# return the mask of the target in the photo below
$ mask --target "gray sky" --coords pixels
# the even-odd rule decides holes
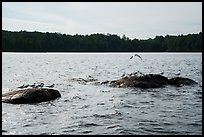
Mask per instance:
[[[25,30],[28,31],[53,32],[59,32],[72,35],[77,34],[81,34],[83,35],[96,33],[111,34],[116,34],[120,36],[125,35],[131,39],[135,38],[140,39],[154,38],[156,36],[176,35],[202,32],[202,2],[2,2],[2,29],[6,30],[15,31]]]

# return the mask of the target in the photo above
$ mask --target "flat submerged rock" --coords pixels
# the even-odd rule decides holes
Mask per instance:
[[[19,104],[34,103],[38,103],[53,100],[59,97],[61,97],[61,95],[58,90],[51,89],[47,88],[29,88],[25,89],[17,90],[9,92],[2,94],[2,102],[6,103]]]

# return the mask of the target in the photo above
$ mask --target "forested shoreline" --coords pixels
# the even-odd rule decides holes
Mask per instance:
[[[101,34],[101,33],[86,35],[78,35],[80,34],[73,35],[57,33],[52,33],[46,32],[46,33],[34,31],[35,32],[19,31],[12,31],[2,30],[2,51],[5,52],[202,52],[202,31],[196,34],[180,35],[176,36],[172,35],[160,36],[155,36],[155,38],[150,38],[145,40],[141,40],[136,38],[131,40],[124,35],[121,37],[115,34]]]

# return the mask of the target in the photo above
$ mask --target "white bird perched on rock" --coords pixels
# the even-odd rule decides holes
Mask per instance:
[[[30,85],[29,84],[25,85],[24,83],[23,85],[18,87],[19,88],[26,88]]]
[[[32,86],[31,84],[30,87],[35,88],[36,84],[35,82]]]
[[[44,85],[44,83],[39,83],[39,84],[34,87],[36,88],[42,88]]]
[[[17,87],[20,88],[24,88],[25,85],[23,84],[24,85]]]

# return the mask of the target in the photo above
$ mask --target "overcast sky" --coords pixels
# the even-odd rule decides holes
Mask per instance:
[[[202,32],[202,2],[2,2],[2,29],[6,30],[15,31],[25,30],[28,31],[53,32],[59,32],[72,35],[77,34],[87,35],[96,33],[111,34],[116,34],[120,36],[125,35],[131,39],[135,38],[140,39],[154,38],[156,36],[176,35]]]

